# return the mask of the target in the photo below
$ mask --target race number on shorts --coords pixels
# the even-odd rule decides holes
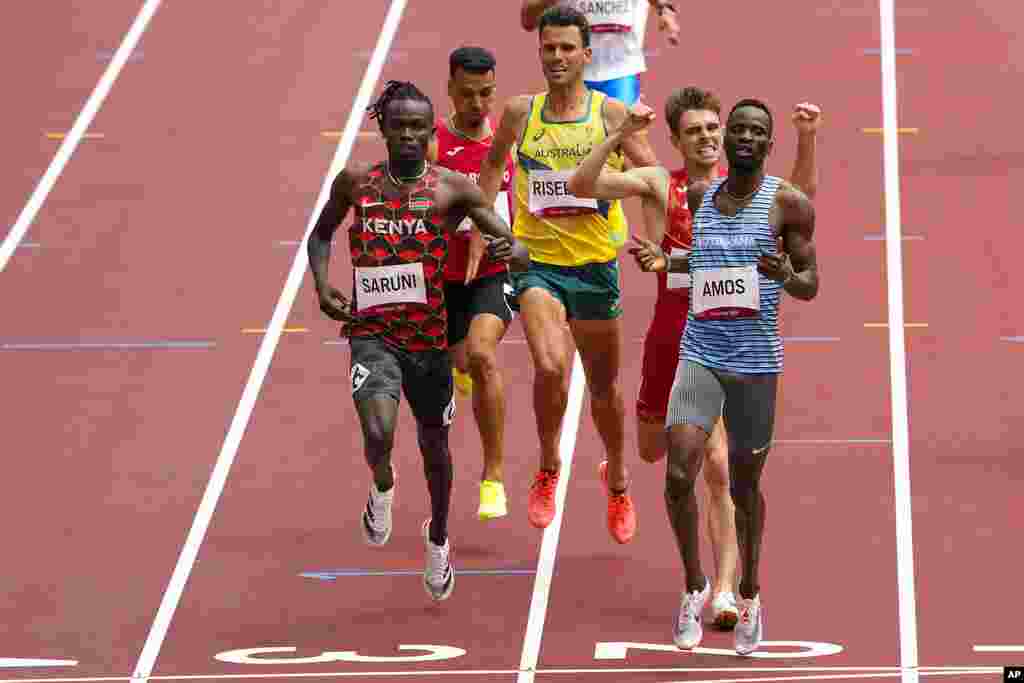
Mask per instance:
[[[692,274],[692,293],[694,318],[699,319],[720,319],[754,317],[759,317],[759,277],[755,266],[751,266],[697,271]]]
[[[540,170],[530,170],[528,178],[529,202],[529,210],[532,215],[542,217],[554,217],[573,216],[594,213],[598,210],[597,199],[577,198],[570,193],[567,186],[571,171]]]
[[[691,277],[689,273],[667,272],[667,289],[674,290],[689,289],[691,286]],[[672,248],[670,254],[673,257],[681,258],[686,256],[689,252],[688,250],[679,248]]]
[[[393,304],[427,303],[426,285],[422,263],[418,263],[373,267],[356,267],[355,272],[355,296],[358,312],[374,307]]]

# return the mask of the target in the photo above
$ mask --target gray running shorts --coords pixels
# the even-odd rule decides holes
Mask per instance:
[[[681,424],[694,424],[710,434],[719,417],[723,415],[731,446],[738,449],[757,451],[770,445],[773,434],[778,378],[778,374],[743,374],[711,369],[687,359],[681,359],[678,365],[669,400],[665,429]]]

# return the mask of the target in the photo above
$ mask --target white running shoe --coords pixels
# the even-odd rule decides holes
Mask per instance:
[[[392,507],[395,489],[395,484],[386,492],[381,492],[377,489],[376,484],[371,481],[370,488],[370,493],[362,515],[362,530],[364,538],[368,544],[378,546],[386,544],[390,537],[392,530]]]
[[[735,627],[735,651],[741,655],[748,655],[754,652],[759,646],[764,637],[764,613],[759,595],[752,599],[740,598],[739,603],[739,620]]]
[[[675,645],[681,649],[692,649],[700,643],[703,635],[702,618],[703,609],[710,595],[711,588],[710,582],[706,580],[706,584],[703,590],[699,592],[684,593],[676,621],[673,630],[673,638]]]
[[[713,623],[717,628],[724,630],[729,630],[733,628],[738,620],[738,612],[735,594],[730,591],[726,592],[721,592],[715,595],[711,605],[712,609]]]
[[[426,557],[426,567],[423,574],[424,588],[434,601],[442,601],[449,597],[454,587],[455,573],[450,561],[450,540],[446,538],[444,546],[437,546],[429,538],[430,518],[423,523],[422,532],[427,550]]]

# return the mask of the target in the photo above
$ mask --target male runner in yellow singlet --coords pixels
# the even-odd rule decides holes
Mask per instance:
[[[540,58],[549,90],[538,95],[513,97],[506,105],[489,154],[481,167],[480,185],[491,202],[499,192],[507,155],[516,146],[515,214],[514,233],[530,252],[530,270],[513,277],[523,325],[535,368],[534,402],[540,445],[540,469],[530,490],[527,517],[536,528],[545,528],[555,516],[554,496],[561,465],[558,442],[568,398],[567,375],[571,359],[563,330],[566,319],[581,357],[591,397],[592,416],[608,456],[599,469],[609,495],[608,530],[618,543],[627,543],[635,533],[636,515],[628,492],[628,477],[624,462],[624,402],[619,380],[622,345],[620,290],[616,248],[624,242],[627,226],[621,202],[577,198],[568,193],[567,180],[576,166],[627,118],[626,105],[584,85],[584,68],[591,58],[589,24],[582,12],[558,5],[543,14],[538,24]],[[608,162],[610,167],[621,170],[625,156],[640,165],[654,158],[645,137],[628,138]]]

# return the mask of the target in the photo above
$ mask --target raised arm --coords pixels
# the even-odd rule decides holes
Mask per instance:
[[[784,291],[795,298],[808,301],[816,297],[819,287],[819,276],[816,257],[816,249],[813,239],[815,224],[815,214],[813,204],[807,196],[796,187],[782,187],[777,194],[777,206],[781,214],[780,253],[762,255],[759,262],[759,270],[771,279],[782,282]]]
[[[654,111],[645,105],[639,103],[632,108],[622,124],[601,143],[593,148],[571,175],[568,182],[568,189],[574,196],[607,200],[624,199],[634,197],[666,201],[668,173],[659,166],[647,166],[622,172],[609,171],[606,167],[608,157],[628,139],[646,130],[655,117]]]
[[[642,130],[621,140],[622,151],[626,157],[635,167],[654,166],[659,165],[656,156],[650,144],[649,137],[646,130]],[[607,131],[617,131],[630,116],[630,110],[622,101],[612,98],[606,98],[603,103],[602,110]]]
[[[521,24],[524,30],[531,31],[536,29],[540,18],[544,11],[558,3],[559,0],[524,0],[521,9]]]
[[[666,34],[666,37],[671,45],[678,45],[680,30],[677,20],[677,15],[675,7],[669,0],[648,0],[649,5],[654,9],[658,17],[658,26],[659,30]]]
[[[816,196],[818,181],[818,177],[816,161],[816,136],[822,120],[820,108],[815,105],[807,103],[800,103],[794,109],[792,120],[797,132],[797,151],[790,182],[801,190],[812,201]]]
[[[352,191],[359,173],[344,169],[333,182],[328,200],[321,212],[307,242],[307,251],[311,270],[320,307],[324,314],[336,320],[346,321],[351,319],[348,299],[339,291],[329,284],[328,273],[332,241],[336,231],[350,210],[352,203]]]
[[[494,136],[488,155],[481,164],[479,187],[492,207],[501,187],[508,157],[517,141],[529,115],[530,99],[527,95],[511,98],[505,105],[498,128]]]

